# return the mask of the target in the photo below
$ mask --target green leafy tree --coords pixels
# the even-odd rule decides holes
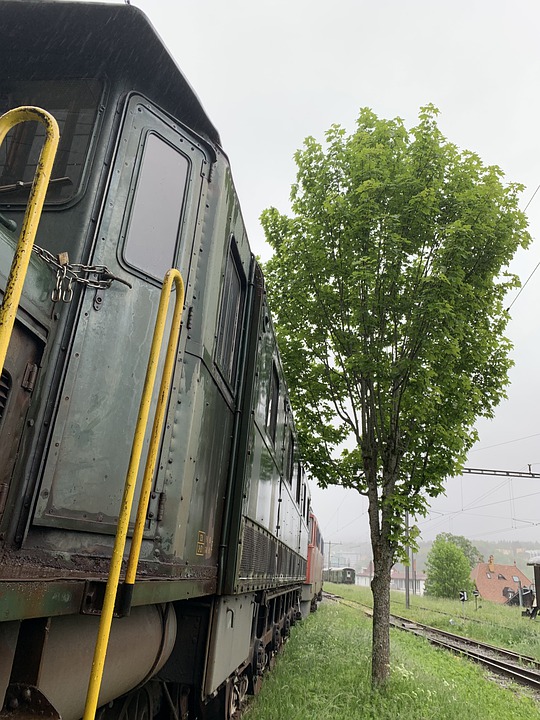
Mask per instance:
[[[476,436],[473,425],[478,416],[492,416],[507,383],[509,341],[502,335],[508,318],[503,306],[504,294],[517,281],[504,270],[518,247],[527,244],[526,219],[518,208],[519,186],[503,184],[499,168],[484,166],[476,154],[460,151],[443,137],[436,123],[437,112],[432,106],[422,109],[417,126],[408,131],[400,119],[380,120],[368,108],[361,111],[355,131],[350,136],[338,125],[327,131],[325,146],[310,137],[295,157],[299,172],[291,192],[292,218],[270,207],[260,218],[275,254],[266,266],[269,293],[305,460],[322,487],[335,483],[354,489],[368,497],[371,541],[374,561],[372,679],[375,686],[385,683],[389,672],[389,591],[391,566],[402,551],[405,513],[425,514],[429,498],[442,492],[444,478],[458,473]]]
[[[439,535],[434,542],[427,558],[426,567],[426,575],[425,594],[436,597],[458,599],[461,589],[471,593],[474,587],[470,577],[471,566],[469,560],[461,548],[452,541]]]
[[[463,536],[457,536],[450,533],[441,533],[435,538],[451,542],[461,549],[469,562],[470,569],[474,568],[479,562],[483,562],[484,558],[477,548],[477,547],[472,544],[470,540]]]

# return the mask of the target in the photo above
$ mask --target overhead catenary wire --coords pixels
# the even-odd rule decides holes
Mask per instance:
[[[488,446],[477,448],[469,451],[469,454],[505,445],[517,442],[535,437],[540,436],[540,433],[534,433],[534,434],[522,437]]]
[[[507,309],[507,311],[511,311],[510,310],[513,306],[529,282],[540,265],[540,261],[539,261],[529,276],[526,281],[521,287],[519,291]]]
[[[521,287],[519,291],[507,309],[508,312],[513,306],[529,282],[533,276],[540,265],[540,261],[539,261],[525,282]],[[540,190],[540,184],[539,184],[523,210],[523,212],[527,212],[526,211],[539,190]]]
[[[511,477],[471,501],[463,506],[463,500],[461,509],[445,512],[431,510],[430,515],[437,515],[437,517],[431,517],[418,523],[419,526],[423,526],[423,531],[427,530],[428,525],[431,532],[460,516],[498,519],[503,520],[504,518],[500,516],[492,516],[480,514],[473,511],[495,505],[504,505],[510,503],[510,515],[513,525],[512,529],[515,530],[519,529],[516,523],[521,523],[527,525],[540,525],[540,522],[526,520],[516,517],[516,502],[538,495],[539,492],[528,493],[514,497]],[[510,492],[510,500],[508,499],[487,503],[480,504],[482,500],[505,488],[503,487],[508,487]],[[492,474],[492,471],[485,471],[486,474]],[[507,472],[514,474],[512,471]]]
[[[535,190],[533,194],[527,203],[523,211],[523,212],[527,212],[526,211],[539,190],[540,190],[540,183]]]

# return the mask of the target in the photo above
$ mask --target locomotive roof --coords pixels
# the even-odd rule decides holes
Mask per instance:
[[[61,0],[0,0],[0,12],[2,19],[2,42],[0,48],[3,75],[17,76],[17,54],[27,62],[38,62],[43,57],[56,55],[62,68],[70,69],[70,57],[84,57],[96,71],[128,67],[134,76],[151,77],[152,87],[158,102],[167,110],[216,144],[220,144],[218,133],[206,114],[196,94],[148,19],[140,9],[132,5],[82,2],[65,2]]]

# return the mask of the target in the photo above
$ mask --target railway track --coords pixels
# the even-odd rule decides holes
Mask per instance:
[[[540,663],[534,658],[445,631],[399,616],[391,613],[390,620],[392,626],[425,638],[434,645],[464,656],[480,664],[495,673],[532,688],[540,693]],[[362,611],[371,616],[373,610],[368,606],[353,600],[346,600],[339,596],[326,593],[325,596],[329,599]]]

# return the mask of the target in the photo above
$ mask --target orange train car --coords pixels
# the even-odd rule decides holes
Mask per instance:
[[[308,554],[306,576],[306,581],[303,587],[301,605],[302,616],[306,617],[310,612],[314,612],[317,608],[317,603],[322,600],[323,577],[324,553],[324,543],[316,516],[311,511],[309,514],[309,535]]]

